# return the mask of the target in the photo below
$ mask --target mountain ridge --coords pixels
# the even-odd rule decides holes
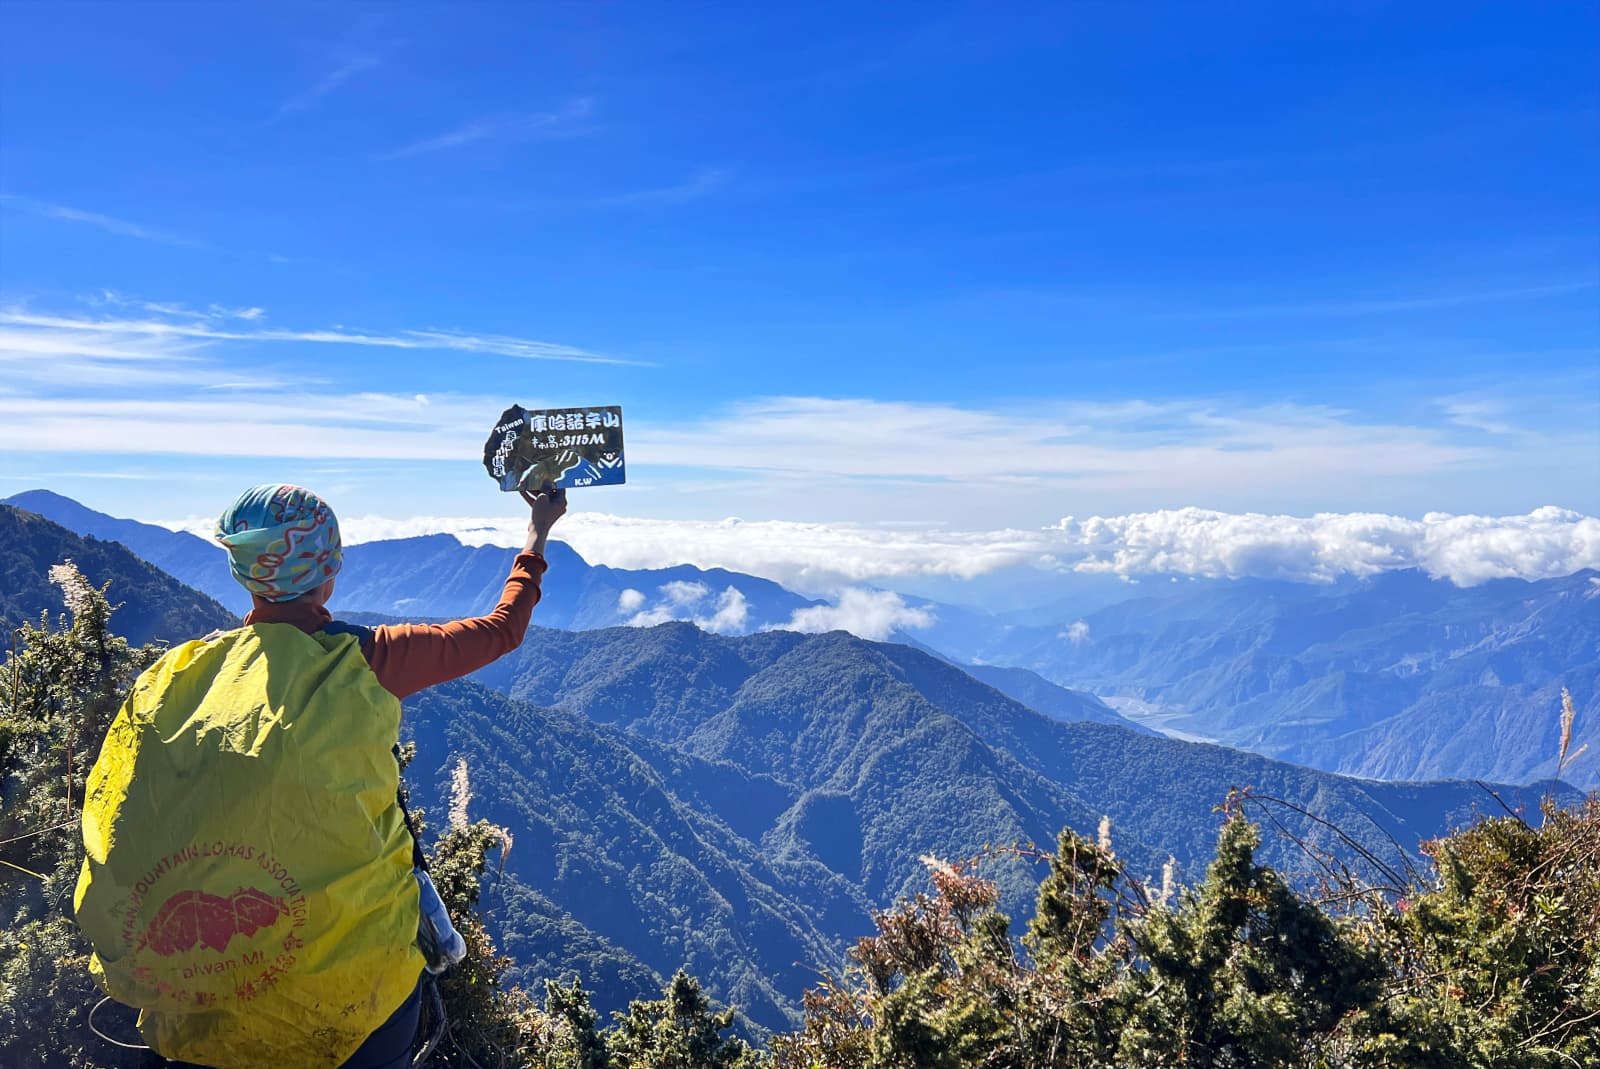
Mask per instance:
[[[238,618],[212,599],[188,587],[117,542],[77,534],[30,511],[0,504],[0,616],[10,628],[38,621],[43,611],[53,616],[64,609],[63,594],[49,579],[49,568],[70,559],[93,586],[112,582],[113,628],[136,644],[157,641],[175,644],[219,628],[237,626]]]

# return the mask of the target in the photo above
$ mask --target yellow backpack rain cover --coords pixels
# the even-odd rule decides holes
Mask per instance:
[[[338,1066],[410,996],[425,962],[415,943],[419,916],[411,837],[396,799],[398,768],[391,749],[398,736],[401,703],[379,685],[353,634],[307,634],[288,624],[258,624],[174,648],[140,676],[113,723],[88,780],[82,823],[87,854],[76,892],[77,920],[95,948],[90,970],[114,999],[141,1009],[139,1028],[152,1048],[169,1058],[231,1069]]]

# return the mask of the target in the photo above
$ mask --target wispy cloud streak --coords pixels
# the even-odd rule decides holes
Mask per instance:
[[[683,203],[704,197],[724,187],[729,176],[727,171],[717,168],[709,168],[699,172],[687,181],[676,185],[628,192],[598,198],[595,203],[608,206],[653,205],[666,205]]]
[[[212,302],[206,309],[193,309],[180,303],[151,301],[125,295],[113,290],[103,290],[99,295],[87,298],[86,303],[95,306],[105,306],[123,308],[135,308],[153,315],[188,319],[211,322],[219,322],[233,319],[254,322],[261,320],[265,315],[265,309],[255,306],[229,308]]]
[[[504,114],[477,119],[451,131],[415,142],[378,156],[379,160],[389,161],[433,153],[483,142],[516,143],[578,136],[584,130],[572,124],[592,113],[592,102],[581,97],[556,112]]]
[[[375,55],[359,55],[350,59],[309,88],[287,99],[279,108],[271,121],[281,121],[292,114],[305,110],[358,75],[377,66],[380,61]]]
[[[213,341],[274,342],[343,345],[410,350],[446,350],[533,359],[598,364],[629,365],[637,362],[608,356],[565,345],[500,335],[476,335],[462,332],[406,330],[391,334],[369,333],[340,329],[303,330],[226,328],[206,319],[184,322],[156,319],[87,319],[10,310],[0,312],[0,324],[62,332],[79,332],[101,336],[186,338]],[[246,309],[240,318],[251,320],[259,317],[257,309]]]
[[[1170,319],[1230,319],[1364,316],[1429,310],[1563,296],[1600,288],[1600,284],[1586,279],[1540,286],[1397,298],[1222,307],[1171,314]]]
[[[1437,471],[1481,461],[1486,455],[1481,447],[1454,442],[1435,428],[1366,422],[1329,407],[1285,404],[1248,405],[1209,399],[1092,403],[1037,400],[1008,407],[797,397],[751,400],[693,426],[640,429],[638,441],[659,463],[795,477],[913,478],[973,486],[1005,480],[1042,486],[1068,479],[1074,487],[1188,486],[1190,494],[1215,485],[1282,486],[1321,476],[1340,477],[1357,470],[1369,478]]]
[[[195,248],[204,244],[192,239],[98,213],[47,202],[16,194],[0,194],[0,203],[12,205],[39,217],[87,225],[115,235],[166,245]]]

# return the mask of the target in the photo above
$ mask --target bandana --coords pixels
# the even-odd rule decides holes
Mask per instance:
[[[331,509],[313,492],[297,486],[270,484],[255,487],[242,494],[217,522],[216,538],[228,551],[233,577],[253,594],[272,602],[288,601],[309,592],[337,574],[343,561],[338,523]]]

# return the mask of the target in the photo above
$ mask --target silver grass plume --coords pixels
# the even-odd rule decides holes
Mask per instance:
[[[468,806],[472,798],[472,793],[468,766],[464,757],[459,757],[452,771],[450,799],[448,813],[450,827],[454,830],[464,829],[468,823]]]
[[[48,573],[50,581],[61,588],[64,603],[75,619],[91,605],[93,600],[93,588],[72,560],[67,558],[63,563],[51,566]]]

